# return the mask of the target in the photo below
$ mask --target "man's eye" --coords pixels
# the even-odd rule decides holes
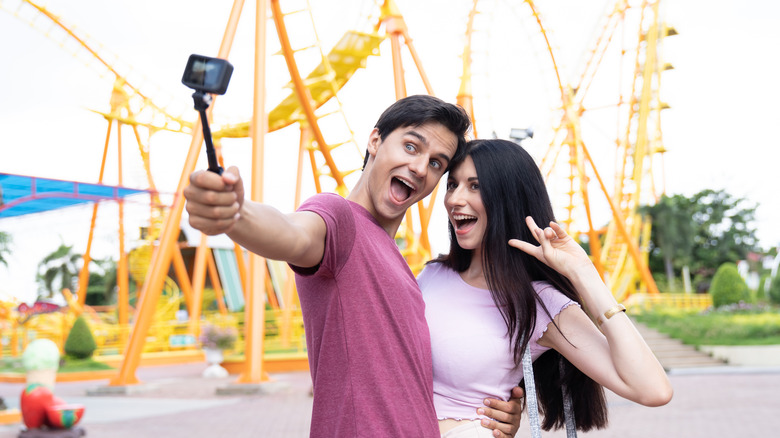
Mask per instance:
[[[435,169],[440,169],[442,166],[440,162],[436,161],[431,161],[430,165]]]
[[[415,150],[415,146],[411,144],[407,143],[405,146],[406,150],[410,151],[410,152]]]

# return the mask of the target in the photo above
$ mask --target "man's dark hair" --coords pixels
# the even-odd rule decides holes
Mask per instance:
[[[409,126],[416,127],[431,122],[436,122],[441,124],[453,133],[458,139],[457,149],[453,160],[460,157],[464,153],[466,141],[465,136],[471,126],[470,117],[462,107],[448,103],[436,97],[427,95],[412,95],[397,101],[386,109],[379,118],[375,126],[382,141],[396,129]],[[363,167],[367,164],[369,154],[366,151]]]

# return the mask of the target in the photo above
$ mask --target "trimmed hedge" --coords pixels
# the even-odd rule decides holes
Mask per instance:
[[[739,274],[736,264],[732,263],[724,263],[718,269],[712,281],[709,291],[712,297],[714,307],[718,307],[741,302],[749,303],[751,300],[749,289],[746,283]]]
[[[79,316],[74,322],[64,346],[65,355],[79,359],[91,358],[97,346],[92,333],[86,321],[83,316]]]

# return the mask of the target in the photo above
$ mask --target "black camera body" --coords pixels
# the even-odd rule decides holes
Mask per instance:
[[[182,83],[196,92],[192,95],[195,109],[199,111],[209,166],[208,170],[218,174],[223,174],[223,169],[219,164],[213,142],[206,112],[212,101],[212,94],[222,95],[226,92],[234,67],[226,60],[218,58],[213,58],[201,55],[193,54],[189,57],[182,79]]]
[[[233,66],[226,60],[218,58],[213,58],[201,55],[193,54],[189,57],[182,79],[182,83],[188,87],[200,92],[213,94],[222,95],[226,92],[233,70]]]

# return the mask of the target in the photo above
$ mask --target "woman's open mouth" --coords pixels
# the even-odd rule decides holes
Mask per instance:
[[[452,216],[454,228],[455,228],[456,234],[464,234],[471,230],[479,219],[475,216],[463,214],[453,214]]]

